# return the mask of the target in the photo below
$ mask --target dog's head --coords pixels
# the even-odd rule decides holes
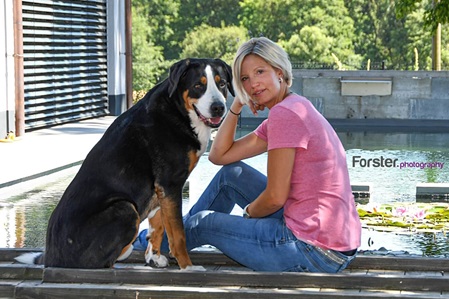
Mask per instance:
[[[231,67],[223,61],[219,59],[202,59],[193,58],[182,60],[176,63],[170,68],[169,83],[169,94],[170,98],[179,93],[184,100],[184,104],[189,114],[196,115],[199,120],[209,127],[215,128],[220,125],[226,112],[226,107],[225,103],[227,96],[227,89],[234,97],[234,91],[232,85],[232,74]]]

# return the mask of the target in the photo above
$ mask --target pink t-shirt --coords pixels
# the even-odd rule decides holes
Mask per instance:
[[[289,195],[284,207],[284,215],[287,227],[293,232],[298,239],[318,247],[340,251],[346,251],[358,248],[360,244],[361,234],[361,225],[356,208],[350,184],[345,151],[336,133],[328,122],[313,106],[308,99],[295,94],[291,94],[271,109],[268,118],[253,132],[260,138],[268,143],[268,151],[279,148],[295,148],[296,152]]]

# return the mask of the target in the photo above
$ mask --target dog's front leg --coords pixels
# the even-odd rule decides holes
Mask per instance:
[[[167,198],[163,198],[160,202],[162,213],[162,218],[165,229],[168,239],[170,250],[170,254],[176,258],[179,266],[182,270],[186,270],[205,271],[205,268],[201,266],[193,266],[190,258],[187,251],[186,244],[186,240],[184,228],[183,224],[182,219],[178,212],[178,208],[173,200]]]
[[[145,257],[146,263],[150,265],[152,261],[156,267],[167,267],[169,263],[167,258],[163,255],[161,255],[160,249],[163,236],[164,230],[163,222],[161,216],[161,211],[158,206],[155,210],[151,211],[148,217],[149,224],[149,228],[147,237],[148,241],[148,245],[145,253]]]

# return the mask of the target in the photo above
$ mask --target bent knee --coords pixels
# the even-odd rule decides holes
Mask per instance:
[[[207,216],[217,212],[210,210],[204,210],[197,213],[192,216],[184,223],[185,229],[192,229],[199,226],[200,224]]]

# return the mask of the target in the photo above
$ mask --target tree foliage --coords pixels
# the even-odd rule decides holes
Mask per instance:
[[[241,15],[239,16],[241,25],[249,30],[251,37],[260,36],[262,35],[275,41],[289,36],[294,32],[298,25],[299,11],[301,6],[297,7],[297,0],[286,0],[282,1],[276,0],[244,0],[240,2],[241,10]],[[290,20],[290,22],[285,22],[285,20]]]
[[[332,61],[331,52],[335,53],[338,57],[345,60],[358,58],[354,51],[353,39],[355,39],[354,32],[354,22],[350,16],[343,0],[243,0],[241,3],[242,10],[241,19],[241,25],[249,29],[253,36],[262,35],[286,45],[290,44],[290,49],[294,44],[299,42],[302,48],[307,48],[307,53],[298,56],[288,53],[293,57],[320,57],[321,62]],[[318,34],[316,37],[309,35],[314,32]],[[305,37],[310,43],[305,45]],[[327,44],[318,44],[315,42],[320,41]],[[323,50],[327,47],[327,51]],[[327,56],[319,56],[324,54]]]
[[[435,6],[431,0],[234,0],[133,0],[133,57],[134,85],[136,89],[148,89],[165,76],[168,66],[177,59],[194,56],[220,58],[230,63],[239,44],[251,37],[263,35],[277,42],[288,52],[292,62],[311,62],[323,64],[342,63],[344,69],[364,69],[369,60],[373,64],[382,62],[389,69],[409,70],[417,68],[422,69],[431,69],[431,53],[432,29],[436,22],[442,23],[443,33],[449,29],[449,0],[435,0]],[[442,34],[442,66],[449,68],[449,34]]]
[[[438,24],[449,24],[449,0],[435,0],[430,2],[423,0],[398,0],[396,5],[397,7],[397,14],[399,18],[403,18],[408,15],[422,7],[422,3],[427,4],[424,13],[424,25],[434,31],[437,29]]]
[[[300,30],[298,34],[293,34],[288,41],[280,41],[279,43],[289,54],[291,61],[319,61],[325,63],[332,63],[331,50],[332,38],[326,35],[320,27],[312,26],[305,26]]]
[[[161,66],[163,65],[164,60],[162,47],[155,44],[149,38],[150,34],[148,25],[147,27],[143,17],[139,15],[133,15],[133,21],[134,19],[132,44],[133,50],[133,90],[147,90],[157,82],[163,71]]]
[[[174,36],[174,41],[166,51],[168,59],[177,59],[181,52],[181,47],[184,40],[189,33],[199,26],[203,24],[214,27],[229,26],[237,25],[238,21],[237,17],[240,11],[239,6],[239,0],[175,0],[174,2],[179,3],[179,16],[173,24]]]
[[[247,31],[243,28],[235,26],[230,26],[214,27],[203,24],[188,34],[187,35],[182,44],[182,49],[181,58],[194,57],[219,58],[231,65],[235,53],[240,45],[242,43],[248,39]]]
[[[133,24],[132,31],[133,65],[133,90],[147,90],[156,84],[166,70],[169,63],[165,58],[164,53],[164,45],[168,43],[173,35],[173,31],[171,28],[171,23],[177,16],[177,6],[175,2],[160,0],[152,0],[151,3],[146,0],[132,0],[132,18]]]

